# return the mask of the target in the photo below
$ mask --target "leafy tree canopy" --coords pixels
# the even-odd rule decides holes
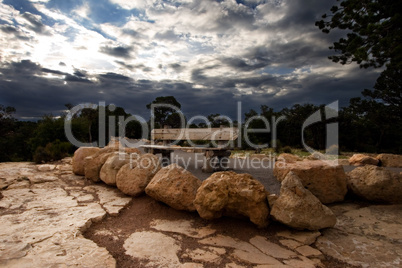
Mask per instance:
[[[317,21],[316,24],[324,33],[328,33],[334,29],[340,29],[348,31],[346,38],[341,38],[329,48],[341,53],[341,54],[328,57],[333,61],[345,64],[356,61],[362,68],[375,67],[381,67],[386,64],[390,64],[397,68],[401,69],[402,45],[402,34],[401,30],[402,24],[402,1],[388,0],[344,0],[338,5],[331,7],[331,14],[325,14],[322,16],[323,20]]]
[[[181,108],[181,104],[172,96],[163,96],[155,98],[155,100],[145,106],[149,109],[151,109],[153,104],[161,104],[161,106],[156,106],[153,110],[153,114],[157,129],[168,125],[174,128],[180,127],[180,118],[179,114],[176,109],[169,107],[170,105],[175,107],[179,110]],[[167,106],[163,106],[163,104],[167,104]]]

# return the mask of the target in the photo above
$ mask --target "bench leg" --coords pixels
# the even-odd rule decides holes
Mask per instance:
[[[163,151],[161,152],[162,156],[162,167],[163,167],[167,166],[171,164],[171,151]]]
[[[205,154],[205,160],[204,165],[202,171],[206,173],[211,173],[215,171],[221,171],[226,170],[227,162],[226,162],[228,158],[230,155],[230,151],[206,151]],[[214,163],[213,158],[217,156],[217,163]]]
[[[202,169],[203,172],[206,173],[213,173],[214,171],[214,164],[213,166],[212,160],[214,156],[214,152],[212,151],[206,151],[204,155],[205,157],[204,165]]]

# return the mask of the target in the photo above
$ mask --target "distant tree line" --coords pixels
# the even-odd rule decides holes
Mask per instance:
[[[377,153],[383,152],[396,153],[402,153],[402,124],[400,108],[387,106],[382,103],[369,99],[351,98],[350,106],[340,109],[338,118],[316,122],[304,129],[304,140],[307,145],[318,150],[323,150],[327,149],[326,138],[326,126],[330,123],[339,123],[339,149],[343,151]],[[14,107],[6,107],[0,104],[0,161],[26,161],[45,162],[59,159],[73,153],[76,148],[67,140],[64,129],[66,114],[56,117],[47,114],[40,120],[36,122],[16,120],[13,116],[16,111]],[[244,114],[243,128],[254,129],[266,129],[268,121],[269,131],[262,133],[248,132],[248,137],[252,144],[273,147],[273,130],[272,119],[277,120],[275,146],[280,147],[289,146],[295,148],[302,148],[302,126],[305,120],[315,112],[320,110],[324,116],[324,105],[302,104],[297,104],[290,107],[277,111],[263,104],[258,111],[252,109]],[[99,122],[99,107],[96,109],[84,108],[71,119],[71,126],[74,137],[81,142],[91,143],[99,140]],[[105,134],[107,144],[111,137],[119,135],[119,126],[118,117],[127,118],[132,116],[121,107],[115,107],[111,109],[104,107],[105,114]],[[178,114],[177,110],[164,108],[153,113],[156,129],[168,124],[172,127],[180,127]],[[189,127],[196,128],[228,126],[229,122],[218,113],[206,115],[208,122],[194,123]],[[139,121],[131,120],[125,127],[125,136],[134,139],[142,138],[142,127]],[[162,103],[167,100],[173,105],[179,107],[179,102],[172,96],[156,99],[153,103]],[[242,149],[252,149],[245,140],[243,134]],[[71,109],[72,105],[70,104],[66,107]],[[234,122],[234,126],[238,126],[238,122]],[[146,106],[150,108],[150,104]]]
[[[18,121],[12,116],[16,111],[14,107],[6,107],[0,104],[0,162],[13,161],[34,161],[38,163],[51,161],[60,159],[73,153],[77,148],[69,142],[65,134],[65,130],[64,125],[67,114],[62,114],[61,116],[45,115],[37,122],[27,121]],[[88,143],[97,142],[100,136],[99,129],[99,106],[97,109],[85,108],[73,117],[71,121],[71,127],[74,138],[82,142]],[[112,136],[117,136],[119,132],[119,122],[116,118],[127,118],[131,116],[121,107],[113,107],[113,110],[108,107],[102,107],[105,111],[105,121],[104,132],[105,141],[107,144]],[[132,138],[138,138],[141,134],[141,124],[137,121],[132,120],[125,126],[125,136]],[[71,109],[74,105],[66,104],[67,109]]]

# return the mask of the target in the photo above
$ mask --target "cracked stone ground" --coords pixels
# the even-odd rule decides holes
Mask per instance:
[[[264,229],[257,229],[252,223],[242,219],[224,218],[213,221],[202,220],[197,214],[177,211],[146,196],[132,199],[120,193],[117,189],[101,184],[94,184],[71,172],[71,158],[49,165],[34,165],[30,163],[0,163],[0,267],[207,267],[395,267],[401,266],[402,252],[402,205],[376,205],[349,203],[337,204],[330,207],[339,218],[336,227],[320,232],[298,232],[275,223]]]

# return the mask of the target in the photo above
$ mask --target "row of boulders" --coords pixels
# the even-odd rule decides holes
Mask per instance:
[[[375,166],[381,162],[383,165],[396,167],[401,164],[402,156],[396,155],[383,154],[379,155],[375,158],[361,154],[357,154],[351,157],[349,162],[359,166],[346,174],[341,166],[328,164],[327,162],[321,161],[304,160],[296,156],[287,154],[283,154],[279,156],[274,168],[274,175],[279,181],[283,181],[288,174],[292,172],[299,177],[301,182],[305,188],[309,190],[324,204],[342,201],[348,191],[366,200],[394,203],[402,203],[402,174],[383,167]]]
[[[316,230],[333,226],[336,220],[331,211],[326,207],[308,190],[302,187],[298,177],[293,173],[285,179],[279,197],[274,197],[268,193],[260,182],[248,174],[239,174],[230,171],[213,173],[209,178],[202,182],[190,172],[175,164],[161,168],[159,160],[154,154],[142,154],[136,149],[124,149],[119,150],[118,146],[108,146],[102,149],[82,147],[75,152],[73,159],[73,170],[78,175],[82,175],[95,182],[102,181],[109,185],[114,185],[124,193],[131,196],[137,196],[145,192],[149,196],[178,210],[197,211],[203,219],[214,219],[223,216],[242,216],[248,218],[259,227],[265,227],[269,224],[270,206],[272,210],[271,215],[273,219],[298,229]],[[289,220],[285,219],[287,214]]]

